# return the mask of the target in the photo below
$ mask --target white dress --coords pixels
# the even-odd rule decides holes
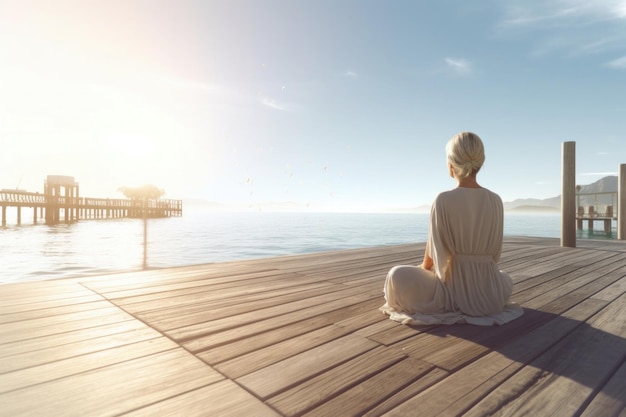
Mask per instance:
[[[402,265],[392,268],[387,275],[384,291],[386,302],[380,309],[393,320],[406,324],[443,324],[466,323],[486,326],[506,323],[522,315],[524,310],[518,305],[509,302],[513,285],[511,277],[498,269],[497,264],[501,255],[503,234],[503,205],[499,196],[485,188],[464,188],[460,187],[438,195],[431,208],[430,223],[427,249],[434,262],[433,270],[426,270],[419,266]]]

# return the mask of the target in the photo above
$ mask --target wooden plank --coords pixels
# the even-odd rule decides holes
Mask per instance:
[[[561,295],[557,297],[552,301],[540,307],[542,311],[559,314],[585,299],[591,297],[605,301],[612,301],[619,297],[624,291],[618,293],[614,292],[604,292],[606,289],[619,288],[619,281],[624,275],[626,266],[605,274],[600,274],[597,278],[595,275],[589,274],[588,278],[592,278],[589,282],[570,292],[565,295]],[[596,297],[601,291],[604,295]],[[608,297],[610,293],[613,297]]]
[[[90,311],[66,314],[49,317],[43,317],[35,319],[17,322],[5,323],[0,325],[0,343],[7,343],[19,340],[24,340],[36,337],[66,332],[118,322],[132,320],[133,317],[115,307],[111,307]]]
[[[333,398],[312,410],[304,414],[304,416],[311,417],[342,416],[361,416],[370,409],[381,403],[387,398],[416,380],[432,368],[426,363],[410,358],[397,363]]]
[[[530,300],[523,304],[530,308],[539,308],[564,295],[572,292],[587,284],[590,280],[610,273],[623,266],[623,262],[614,262],[615,260],[611,258],[587,267],[581,268],[567,276],[561,277],[555,280],[551,281],[549,285],[543,286],[543,292],[537,295]]]
[[[559,254],[563,254],[567,252],[567,250],[562,248],[551,248],[532,246],[526,249],[525,251],[520,254],[515,253],[510,255],[506,253],[504,253],[498,265],[503,270],[513,275],[517,275],[517,271],[524,271],[529,263],[543,262],[544,258]]]
[[[65,359],[40,364],[35,366],[17,370],[4,374],[0,382],[0,393],[19,389],[70,376],[76,376],[85,372],[142,357],[178,348],[176,344],[164,337],[160,337],[127,345],[122,345],[104,350],[96,351],[84,355],[70,356]]]
[[[57,286],[46,290],[25,288],[23,293],[20,296],[19,291],[23,284],[18,283],[14,284],[2,284],[2,286],[14,287],[10,290],[17,290],[18,294],[12,296],[9,290],[6,298],[4,289],[3,291],[2,305],[0,308],[0,314],[22,311],[24,307],[31,308],[33,303],[42,303],[47,302],[56,305],[61,305],[78,303],[83,301],[85,297],[91,297],[92,300],[103,300],[102,296],[94,296],[93,292],[75,283],[69,283],[64,287]]]
[[[580,417],[600,417],[613,416],[626,417],[626,398],[624,394],[626,391],[626,362],[623,362],[619,369],[613,374],[609,380],[595,396],[590,403],[585,409]]]
[[[237,327],[266,319],[274,319],[281,316],[288,315],[288,317],[300,317],[303,312],[309,313],[320,309],[324,310],[331,306],[335,309],[343,306],[360,302],[370,298],[370,293],[378,289],[374,287],[366,286],[362,288],[350,288],[323,295],[274,306],[259,310],[248,311],[242,314],[238,314],[210,321],[210,312],[203,321],[197,321],[193,324],[187,325],[184,321],[170,330],[165,330],[166,334],[176,340],[184,341]],[[154,327],[159,329],[159,323],[150,323]],[[342,300],[346,301],[345,305],[340,304]]]
[[[301,353],[349,334],[348,330],[334,325],[330,325],[275,344],[226,361],[214,366],[217,370],[231,379],[236,379],[255,371],[295,355]]]
[[[209,320],[223,319],[237,315],[261,310],[310,298],[317,297],[318,300],[329,293],[333,293],[343,288],[328,283],[324,285],[317,285],[312,287],[302,286],[298,292],[298,287],[267,293],[257,293],[232,299],[219,299],[219,291],[211,296],[214,301],[201,302],[203,298],[197,299],[197,303],[189,306],[174,308],[165,308],[161,310],[152,310],[146,313],[135,309],[135,305],[124,307],[142,319],[164,330],[193,324]],[[195,299],[192,294],[190,298]]]
[[[483,415],[494,410],[504,414],[551,415],[576,415],[584,407],[587,399],[592,396],[626,359],[626,329],[623,319],[626,315],[626,294],[601,311],[586,323],[582,324],[574,331],[500,386],[470,411],[468,415]],[[621,402],[624,398],[623,393],[614,393]],[[570,346],[576,346],[575,350]]]
[[[169,308],[192,308],[196,305],[202,303],[206,304],[211,303],[222,304],[237,304],[239,300],[254,299],[254,295],[261,296],[267,294],[268,298],[273,293],[289,293],[300,287],[314,289],[332,286],[332,283],[307,279],[303,280],[291,274],[289,279],[275,278],[268,278],[259,283],[255,281],[244,287],[239,286],[231,287],[226,284],[215,287],[211,286],[189,289],[183,292],[179,291],[167,293],[149,294],[133,297],[113,300],[117,304],[133,310],[148,313],[152,311],[159,311]],[[158,295],[157,299],[153,295]]]
[[[74,341],[71,346],[63,345],[50,346],[34,351],[24,351],[11,355],[5,355],[0,363],[0,373],[4,373],[30,367],[32,367],[56,361],[69,359],[77,356],[84,355],[117,347],[156,338],[161,337],[159,333],[148,327],[144,327],[136,330],[106,335],[105,336],[78,341]],[[0,345],[0,350],[2,350],[2,345]]]
[[[432,331],[439,326],[425,325],[403,325],[387,318],[387,320],[384,324],[380,323],[359,331],[356,333],[367,335],[368,338],[384,345],[389,346],[404,340],[415,337],[421,334]]]
[[[387,316],[380,311],[379,312],[380,302],[377,302],[375,306],[371,309],[363,313],[355,315],[345,315],[346,318],[335,323],[337,325],[351,330],[356,331],[374,324],[376,323],[385,322],[388,320],[388,316]]]
[[[48,415],[59,417],[69,416],[98,415],[112,416],[135,410],[191,391],[218,381],[224,378],[181,348],[179,348],[102,367],[92,367],[91,370],[75,374],[70,378],[62,378],[50,379],[46,382],[39,381],[27,389],[18,389],[0,394],[0,401],[3,405],[0,413],[4,416],[17,416]]]
[[[225,380],[178,395],[125,414],[126,417],[152,417],[156,416],[163,417],[177,417],[183,415],[187,417],[203,417],[208,416],[231,417],[251,416],[258,417],[281,417],[276,412],[233,382],[229,380]]]
[[[187,294],[193,292],[207,292],[227,289],[236,293],[238,291],[244,291],[250,286],[255,285],[260,286],[269,282],[281,282],[286,286],[290,285],[290,282],[281,281],[281,278],[292,280],[298,276],[294,273],[287,273],[276,270],[268,270],[257,272],[249,272],[235,275],[231,275],[234,271],[225,272],[221,275],[212,279],[202,278],[194,276],[194,280],[186,280],[178,279],[172,283],[170,280],[164,283],[159,282],[152,285],[134,285],[131,289],[124,285],[113,287],[108,287],[106,291],[98,289],[96,285],[89,283],[84,285],[104,295],[110,299],[120,299],[151,295],[153,299],[158,299],[164,296],[183,294]]]
[[[376,343],[361,337],[350,334],[300,354],[284,360],[237,379],[238,383],[262,399],[266,399],[328,370],[363,353],[376,347]]]
[[[448,372],[438,368],[431,368],[433,369],[406,387],[386,399],[375,407],[363,414],[363,417],[371,417],[380,416],[388,412],[433,385],[446,378],[449,374]]]
[[[518,285],[518,287],[526,287],[526,289],[519,291],[515,287],[515,298],[520,302],[525,303],[537,297],[541,297],[547,291],[560,288],[565,283],[571,283],[576,278],[582,277],[584,281],[586,274],[595,274],[595,276],[614,270],[620,266],[616,261],[620,260],[614,254],[597,259],[593,262],[589,262],[582,266],[575,264],[571,264],[556,268],[546,274],[539,275],[530,279],[534,285],[533,286],[525,285]],[[534,303],[538,303],[535,299]]]
[[[186,347],[191,344],[208,347],[212,346],[216,346],[253,336],[296,323],[311,317],[320,315],[352,305],[356,305],[374,299],[379,300],[379,295],[374,296],[366,293],[346,298],[341,298],[331,302],[295,311],[289,313],[267,318],[258,322],[248,323],[243,323],[239,326],[206,335],[200,335],[191,339],[181,341],[182,345]]]
[[[569,249],[569,253],[559,253],[537,260],[531,264],[525,264],[523,268],[513,273],[519,280],[533,277],[554,270],[555,268],[562,267],[567,265],[583,267],[603,259],[613,256],[615,254],[604,252],[586,251],[578,249]]]
[[[88,302],[83,302],[72,304],[66,304],[59,306],[44,308],[32,309],[16,312],[7,313],[0,315],[0,324],[8,323],[58,315],[65,314],[96,310],[102,308],[108,308],[113,307],[111,303],[105,300],[98,300],[100,301]]]
[[[185,344],[185,348],[194,353],[206,362],[212,365],[229,360],[256,350],[270,346],[280,342],[318,329],[331,324],[341,318],[364,311],[369,311],[379,303],[377,300],[370,300],[331,311],[258,334],[228,343],[208,348],[206,344],[199,339],[195,339]]]
[[[92,292],[89,294],[82,292],[81,293],[72,297],[41,297],[41,296],[23,299],[19,302],[12,304],[4,304],[0,306],[0,316],[7,314],[17,314],[23,312],[42,310],[52,308],[96,302],[104,300],[104,297],[98,294]],[[49,289],[48,292],[54,292],[54,289]],[[12,284],[0,284],[3,286]]]
[[[555,316],[543,314],[538,311],[526,310],[526,316],[523,320],[519,319],[502,326],[498,326],[486,329],[475,326],[469,326],[455,325],[448,328],[448,336],[439,339],[435,349],[419,356],[426,361],[451,372],[456,370],[487,353],[498,349],[508,343],[515,343],[516,339],[525,335],[547,322]],[[420,345],[410,347],[413,355],[417,354]]]
[[[80,343],[81,341],[114,335],[119,333],[128,332],[139,330],[146,328],[144,324],[136,320],[128,320],[123,321],[65,332],[45,335],[40,336],[36,334],[32,337],[28,339],[17,340],[9,343],[4,343],[0,344],[0,358],[25,353],[32,352],[48,348],[63,346],[70,346],[74,343]]]
[[[607,301],[611,301],[617,298],[626,292],[626,276],[624,276],[621,278],[612,285],[609,286],[604,289],[593,295],[593,298]]]
[[[568,264],[553,269],[549,271],[531,277],[527,277],[522,280],[519,279],[514,282],[513,293],[512,297],[518,302],[520,303],[532,298],[545,285],[554,279],[564,276],[580,269],[580,266]]]
[[[320,405],[353,387],[358,385],[385,369],[400,361],[406,365],[416,365],[411,378],[417,378],[431,368],[423,362],[405,362],[406,355],[402,354],[399,350],[377,347],[358,356],[336,367],[331,369],[269,399],[267,403],[285,415],[299,415]],[[344,415],[342,414],[327,414],[331,415]]]

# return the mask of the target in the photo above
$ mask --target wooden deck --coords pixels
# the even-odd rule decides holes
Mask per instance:
[[[407,327],[391,321],[376,309],[383,303],[382,287],[386,271],[393,265],[420,261],[424,245],[403,245],[129,273],[79,279],[0,285],[0,416],[94,416],[98,415],[175,416],[453,416],[457,415],[626,416],[626,243],[615,241],[579,241],[579,248],[561,248],[556,239],[507,238],[500,266],[515,278],[514,299],[525,307],[525,316],[504,326],[489,328],[465,325]]]

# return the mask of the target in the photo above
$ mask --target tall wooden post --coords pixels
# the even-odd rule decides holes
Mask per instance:
[[[619,168],[618,183],[618,205],[617,222],[618,240],[626,240],[626,164],[620,164]]]
[[[576,247],[576,193],[575,146],[575,142],[570,141],[562,143],[562,183],[561,206],[561,246],[568,247]]]
[[[147,249],[148,245],[147,236],[147,222],[148,224],[147,215],[147,198],[144,197],[144,199],[143,206],[144,204],[143,213],[143,243],[144,247],[143,256],[143,269],[146,270],[147,268]]]

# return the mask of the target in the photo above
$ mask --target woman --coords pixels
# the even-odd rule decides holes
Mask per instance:
[[[522,315],[523,311],[518,305],[508,302],[512,291],[513,283],[509,275],[499,270],[497,264],[501,255],[503,234],[503,205],[499,196],[478,184],[476,177],[485,159],[482,141],[476,134],[464,132],[451,138],[446,147],[449,174],[457,181],[457,188],[438,194],[431,208],[429,234],[422,266],[397,266],[391,269],[387,276],[384,289],[386,304],[380,309],[394,320],[406,324],[444,324],[465,323],[483,325],[503,324]]]

